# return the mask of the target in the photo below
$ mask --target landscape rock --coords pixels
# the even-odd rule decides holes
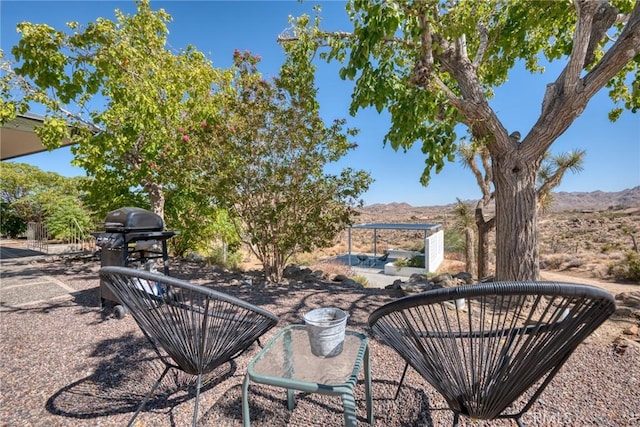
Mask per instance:
[[[473,278],[471,274],[467,272],[460,272],[452,276],[455,278],[461,280],[466,284],[473,284],[474,282]]]
[[[619,335],[613,342],[613,346],[614,350],[617,354],[621,355],[625,353],[629,345],[629,341],[623,337]]]
[[[346,280],[342,281],[342,284],[347,286],[351,286],[358,289],[364,289],[364,286],[360,283],[351,279],[347,278]]]
[[[302,280],[305,280],[305,277],[312,274],[312,270],[308,268],[301,268],[295,264],[291,264],[284,268],[283,276],[286,278]]]
[[[455,278],[449,274],[444,274],[437,277],[441,278],[441,280],[434,280],[433,282],[436,287],[455,287],[464,285],[467,283],[461,279]]]
[[[324,274],[325,273],[321,270],[316,270],[312,272],[311,271],[310,276],[320,279],[323,278]]]
[[[628,307],[640,309],[640,291],[626,292],[618,294],[615,297],[616,300],[619,301],[619,305],[623,305]]]
[[[433,285],[430,283],[400,283],[400,288],[405,295],[410,295],[424,292],[429,290],[433,288]]]
[[[425,274],[414,273],[409,277],[408,282],[411,283],[425,283],[429,282],[429,277]]]
[[[617,306],[615,311],[614,316],[618,318],[628,318],[633,316],[635,311],[631,308],[624,306]]]
[[[396,279],[392,284],[385,286],[385,289],[392,290],[397,290],[401,289],[401,284],[402,286],[403,282],[401,279]]]
[[[202,255],[195,252],[191,252],[185,257],[185,261],[186,261],[190,263],[194,263],[201,264],[205,262],[205,258]]]
[[[438,283],[447,281],[447,282],[452,280],[453,278],[453,276],[451,274],[447,273],[442,273],[432,278],[433,283]]]
[[[627,335],[638,336],[639,334],[639,329],[638,325],[633,325],[623,330],[623,334]]]

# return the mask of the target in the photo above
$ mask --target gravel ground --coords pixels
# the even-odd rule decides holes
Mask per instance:
[[[98,261],[59,261],[39,262],[37,268],[76,290],[70,297],[0,312],[0,425],[5,426],[120,426],[126,424],[143,396],[160,373],[161,366],[130,316],[118,321],[98,309]],[[630,340],[625,352],[614,351],[613,339],[621,333],[622,325],[609,321],[575,352],[523,419],[529,426],[640,426],[640,345]],[[333,305],[350,312],[349,328],[367,332],[365,325],[369,313],[382,304],[399,296],[380,289],[353,289],[334,284],[295,283],[278,288],[249,285],[241,284],[239,275],[182,265],[173,267],[172,275],[220,289],[273,311],[281,317],[280,324],[266,335],[265,342],[281,326],[302,322],[302,313],[322,305]],[[404,364],[391,349],[372,337],[370,341],[375,423],[380,426],[451,425],[452,415],[442,398],[418,375],[410,369],[397,401],[393,398]],[[251,384],[250,391],[251,420],[253,426],[342,426],[343,422],[340,398],[298,392],[296,409],[287,411],[284,389]],[[198,425],[241,426],[241,387],[247,364],[259,349],[255,346],[230,365],[225,365],[211,376],[201,395]],[[180,376],[168,379],[136,421],[136,426],[181,426],[190,424],[193,408],[193,396],[178,387],[189,380]],[[362,374],[355,395],[359,425],[367,424]],[[463,419],[459,425],[516,425],[509,421],[487,423]]]

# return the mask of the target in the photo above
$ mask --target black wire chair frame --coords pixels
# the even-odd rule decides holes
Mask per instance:
[[[145,397],[128,424],[130,427],[138,415],[170,369],[174,368],[197,377],[193,421],[194,427],[197,421],[199,396],[203,376],[239,356],[264,334],[278,323],[278,318],[275,314],[234,297],[205,287],[163,275],[126,267],[109,266],[101,268],[100,273],[109,288],[132,316],[165,366],[164,371]]]
[[[460,415],[478,419],[512,418],[521,427],[521,417],[532,405],[580,343],[615,311],[615,302],[612,295],[599,288],[578,284],[543,282],[496,282],[490,283],[433,290],[392,301],[375,310],[369,317],[369,325],[374,333],[378,335],[402,357],[406,363],[396,394],[396,399],[409,365],[413,368],[444,397],[454,414],[453,425],[458,425]],[[512,406],[522,396],[524,400],[519,410]]]

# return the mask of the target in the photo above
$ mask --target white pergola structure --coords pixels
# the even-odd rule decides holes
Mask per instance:
[[[416,231],[424,231],[425,261],[425,269],[428,271],[435,271],[444,258],[444,233],[441,224],[415,223],[365,223],[354,225],[348,228],[348,262],[351,267],[351,235],[352,229],[372,229],[374,235],[373,240],[374,258],[377,257],[377,231],[383,229]]]

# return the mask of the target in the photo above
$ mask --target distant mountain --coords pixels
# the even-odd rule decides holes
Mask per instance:
[[[560,192],[552,193],[553,197],[553,201],[550,210],[554,212],[592,210],[596,211],[613,210],[618,210],[630,208],[640,208],[640,186],[616,192],[605,192],[601,191],[585,192]],[[387,204],[375,204],[364,207],[364,213],[376,214],[396,212],[402,212],[411,214],[419,217],[421,209],[430,209],[447,210],[455,205],[413,207],[412,205],[402,202],[395,202]],[[476,200],[468,200],[464,203],[472,203],[475,207]]]
[[[368,205],[366,209],[377,210],[385,211],[388,210],[407,209],[411,209],[414,207],[413,206],[407,203],[403,202],[399,203],[400,202],[393,202],[391,203],[385,204],[377,203],[372,205]]]
[[[618,192],[605,192],[601,191],[585,192],[561,192],[553,193],[553,202],[551,210],[556,211],[579,210],[595,210],[599,211],[606,210],[617,210],[629,208],[640,207],[640,185],[630,189],[626,189]]]

